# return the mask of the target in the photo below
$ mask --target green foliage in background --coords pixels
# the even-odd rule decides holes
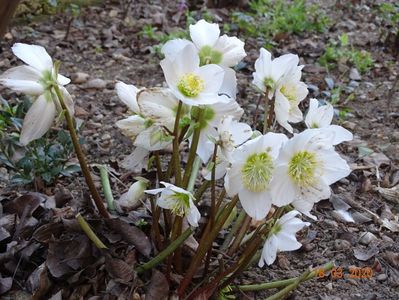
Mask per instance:
[[[356,67],[361,73],[365,73],[371,68],[373,64],[373,60],[370,53],[364,50],[360,51],[356,49],[349,43],[349,39],[347,34],[343,34],[340,38],[339,42],[333,41],[326,47],[325,52],[319,59],[319,63],[323,66],[327,68],[335,68],[338,62],[344,63],[348,63],[352,66]]]
[[[330,22],[328,17],[322,13],[317,5],[306,5],[304,0],[294,0],[289,2],[284,0],[252,0],[250,3],[250,13],[235,12],[232,19],[233,25],[236,25],[240,31],[249,36],[263,39],[266,43],[270,44],[272,39],[278,34],[284,33],[291,34],[298,34],[309,31],[312,32],[322,32],[327,28]]]
[[[32,142],[26,146],[22,146],[19,142],[19,138],[22,125],[22,121],[30,105],[30,101],[27,99],[12,105],[0,97],[0,165],[4,165],[14,174],[11,180],[12,183],[21,184],[26,184],[34,182],[41,181],[47,185],[53,184],[60,175],[68,176],[75,172],[81,170],[78,164],[70,164],[69,160],[74,151],[72,143],[68,133],[63,130],[59,131],[55,134],[51,132],[39,139]]]

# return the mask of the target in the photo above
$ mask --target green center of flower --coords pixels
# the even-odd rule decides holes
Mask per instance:
[[[270,155],[266,152],[253,154],[248,157],[244,165],[241,170],[242,174],[241,177],[245,188],[252,192],[260,192],[266,189],[272,176],[272,173],[274,168],[273,161]]]
[[[182,217],[186,215],[190,208],[190,198],[188,194],[182,193],[175,193],[169,196],[172,200],[173,198],[174,203],[173,207],[171,209],[173,214]]]
[[[188,74],[183,75],[177,85],[177,86],[179,90],[184,96],[192,98],[197,96],[203,91],[205,87],[205,83],[204,80],[197,75],[192,73],[188,73]]]
[[[40,83],[44,88],[46,90],[50,89],[53,84],[54,84],[55,80],[53,78],[52,72],[48,70],[45,70],[42,74],[42,76],[39,81]]]
[[[311,185],[315,178],[315,175],[318,164],[315,153],[310,152],[306,151],[299,151],[292,157],[289,163],[288,170],[289,175],[295,183],[304,187]]]
[[[310,128],[319,128],[319,125],[318,124],[314,122],[314,123],[311,124]]]
[[[264,79],[263,83],[267,90],[268,89],[273,90],[275,85],[275,84],[274,80],[270,77],[268,77]]]
[[[282,227],[277,221],[273,226],[271,230],[269,235],[276,234],[278,234],[282,229]]]
[[[215,112],[213,108],[210,106],[199,107],[197,106],[193,106],[191,109],[191,117],[194,119],[198,120],[200,110],[203,110],[202,116],[200,124],[200,128],[203,129],[208,126],[209,122],[213,120],[215,116]]]
[[[290,101],[296,101],[296,90],[295,86],[291,85],[292,86],[285,86],[281,87],[280,92]]]
[[[201,66],[209,64],[219,64],[222,60],[223,54],[220,52],[213,49],[212,47],[208,46],[203,46],[199,52],[200,62],[200,64]]]

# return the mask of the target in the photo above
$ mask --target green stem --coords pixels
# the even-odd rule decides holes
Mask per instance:
[[[196,153],[199,141],[201,130],[201,124],[204,113],[204,109],[200,109],[198,115],[197,123],[197,127],[195,128],[192,141],[186,166],[186,170],[184,174],[182,185],[183,188],[187,188],[189,179],[191,176],[193,165],[194,160],[196,156]]]
[[[104,205],[100,195],[95,185],[93,180],[83,152],[80,146],[79,140],[74,126],[74,121],[65,103],[64,98],[57,84],[54,84],[53,87],[61,106],[65,113],[65,116],[68,128],[75,151],[83,174],[87,185],[89,189],[99,213],[105,218],[110,218],[109,214]]]
[[[311,271],[312,270],[308,269],[291,284],[287,286],[282,290],[271,296],[266,299],[267,300],[276,300],[283,299],[292,291],[297,288],[300,283],[306,279],[311,272]]]
[[[202,196],[209,187],[211,183],[212,182],[207,180],[203,182],[200,187],[198,187],[194,195],[195,201],[195,203],[197,203],[201,200]]]
[[[296,277],[294,278],[264,283],[261,284],[245,285],[234,286],[233,289],[239,290],[243,292],[248,292],[259,291],[276,288],[285,287],[291,284],[295,283],[295,281],[300,277]],[[334,262],[330,262],[319,268],[315,268],[303,281],[305,281],[309,280],[313,278],[317,275],[318,270],[322,269],[326,272],[330,270],[334,267]]]
[[[138,267],[136,270],[137,273],[141,273],[147,270],[151,269],[160,263],[176,250],[193,232],[190,227],[188,228],[176,239],[166,248],[155,257],[146,263]]]
[[[109,210],[114,211],[115,209],[114,203],[114,199],[111,188],[109,179],[107,167],[104,165],[100,165],[99,167],[101,180],[104,196],[107,202]]]
[[[268,123],[269,112],[271,99],[270,100],[268,96],[268,92],[266,89],[265,96],[264,114],[263,132],[263,134],[266,134],[268,127],[267,125]]]
[[[182,105],[183,105],[181,101],[179,101],[179,104],[177,109],[174,127],[173,136],[174,134],[173,145],[173,151],[172,158],[175,177],[175,185],[179,187],[181,186],[181,174],[179,148],[180,143],[179,142],[179,129],[180,117],[182,109]]]
[[[83,217],[82,217],[80,213],[79,212],[76,216],[76,218],[78,222],[82,229],[93,243],[94,243],[97,248],[102,249],[107,249],[106,245],[100,240]]]
[[[192,173],[191,173],[187,188],[187,191],[192,192],[195,184],[195,181],[197,177],[199,170],[199,169],[201,165],[201,159],[197,156],[196,155],[193,165]]]
[[[247,215],[246,215],[238,232],[235,237],[233,244],[230,246],[228,252],[226,253],[230,256],[238,250],[244,237],[246,232],[247,232],[249,225],[250,227],[251,217]]]

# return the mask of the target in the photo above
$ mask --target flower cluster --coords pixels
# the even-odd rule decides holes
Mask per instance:
[[[198,156],[202,163],[202,176],[213,183],[213,200],[215,192],[215,180],[224,179],[224,189],[234,205],[239,200],[244,211],[251,218],[258,221],[267,219],[270,212],[281,211],[273,220],[268,219],[265,227],[268,231],[259,230],[265,240],[259,266],[274,263],[277,251],[291,251],[301,247],[294,234],[309,224],[296,217],[301,214],[316,219],[311,213],[314,203],[330,197],[330,185],[351,173],[348,164],[335,150],[336,145],[352,139],[352,134],[341,126],[331,125],[334,109],[330,104],[322,105],[315,99],[310,99],[308,111],[304,120],[299,105],[308,95],[307,86],[301,81],[302,69],[297,55],[288,54],[272,59],[271,53],[264,49],[260,49],[260,57],[256,60],[252,83],[263,93],[267,110],[289,134],[269,132],[265,123],[263,134],[240,120],[244,112],[236,100],[237,82],[234,68],[246,55],[243,42],[236,38],[220,34],[219,26],[202,20],[190,26],[191,41],[180,39],[167,42],[162,49],[165,58],[160,63],[167,87],[140,88],[120,82],[116,83],[116,92],[121,100],[129,109],[129,116],[115,123],[136,147],[129,159],[138,165],[152,152],[173,146],[173,163],[164,174],[159,162],[157,171],[164,188],[146,190],[146,194],[159,195],[156,204],[176,217],[186,218],[189,225],[198,227],[201,215],[195,204],[198,200],[188,182],[194,182],[197,175],[193,170],[193,157]],[[69,79],[59,75],[57,66],[42,47],[16,43],[12,52],[29,65],[12,68],[0,76],[0,83],[16,91],[37,96],[24,121],[20,142],[25,144],[43,135],[50,127],[57,113],[66,108],[73,116],[73,102],[63,85],[69,83]],[[126,193],[123,205],[133,206],[140,202],[149,181],[140,180]],[[189,143],[190,152],[181,178],[180,143]],[[308,128],[298,134],[290,124],[302,122]],[[214,220],[209,224],[214,225],[216,211],[212,211]],[[219,202],[213,209],[221,208]],[[173,230],[178,230],[179,226],[173,226]],[[199,248],[207,244],[200,243]],[[60,103],[60,96],[65,99]]]
[[[330,124],[333,117],[333,108],[330,104],[319,106],[317,99],[311,99],[305,122],[308,129],[289,138],[285,134],[270,132],[262,135],[258,131],[253,132],[250,126],[239,121],[244,112],[236,101],[236,77],[233,67],[245,57],[244,44],[235,37],[221,36],[218,25],[201,20],[189,27],[192,41],[180,39],[168,41],[161,50],[166,57],[160,62],[168,88],[139,90],[133,86],[118,83],[116,89],[121,100],[128,105],[134,115],[117,123],[124,132],[134,140],[134,145],[147,151],[158,150],[171,144],[178,104],[182,104],[179,118],[196,124],[200,131],[196,152],[205,166],[202,174],[206,180],[211,180],[211,169],[215,168],[214,179],[224,178],[224,187],[230,197],[238,196],[241,204],[246,213],[255,220],[263,220],[274,206],[279,207],[290,205],[296,210],[288,213],[276,222],[265,244],[260,265],[273,263],[277,250],[285,251],[300,248],[294,233],[307,224],[294,217],[301,213],[315,219],[310,212],[315,203],[330,196],[330,185],[349,174],[350,168],[334,149],[335,145],[352,139],[352,134],[342,127]],[[303,121],[303,115],[298,106],[308,94],[307,86],[300,80],[303,66],[299,66],[299,56],[291,54],[286,54],[272,60],[271,53],[262,48],[253,73],[253,82],[273,104],[276,121],[290,133],[295,132],[291,124]],[[171,209],[174,214],[187,217],[191,226],[197,226],[199,214],[195,208],[192,195],[180,187],[167,183],[162,183],[166,188],[146,191],[152,193],[162,192],[157,204],[166,209]],[[193,136],[189,129],[184,137],[192,147]],[[212,156],[216,146],[217,152],[216,158]]]

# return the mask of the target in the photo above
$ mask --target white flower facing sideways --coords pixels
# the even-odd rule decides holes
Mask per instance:
[[[299,62],[299,56],[291,54],[286,54],[276,58],[272,60],[272,57],[270,52],[263,48],[261,48],[259,58],[255,62],[255,71],[253,74],[253,83],[271,99],[276,89],[280,84],[281,81],[286,75],[291,73],[294,68],[296,68]]]
[[[299,249],[303,245],[297,241],[295,234],[304,227],[311,224],[303,221],[295,217],[300,213],[294,210],[287,213],[277,220],[270,232],[266,240],[262,251],[260,260],[258,264],[259,267],[263,267],[265,263],[269,265],[273,264],[279,251],[291,251]]]
[[[274,109],[277,122],[288,131],[291,133],[293,132],[293,127],[287,122],[296,123],[303,121],[303,115],[301,111],[298,106],[301,101],[304,100],[308,93],[307,85],[300,81],[303,66],[295,66],[289,73],[284,75],[278,84],[275,93],[275,105]]]
[[[42,46],[17,43],[12,47],[13,53],[27,65],[18,66],[10,69],[0,75],[0,83],[16,92],[19,92],[34,96],[38,96],[27,113],[23,123],[20,139],[21,144],[25,145],[32,141],[41,137],[50,129],[57,114],[62,110],[58,99],[55,94],[49,91],[54,83],[59,84],[61,92],[64,96],[65,104],[72,115],[74,112],[72,98],[63,86],[69,83],[69,79],[59,74],[55,79],[55,72],[52,60],[50,56]]]
[[[333,145],[334,134],[330,132],[316,129],[308,129],[296,135],[283,145],[276,161],[276,165],[270,187],[271,196],[275,205],[280,207],[291,204],[299,211],[310,217],[315,218],[310,212],[314,204],[323,199],[329,199],[331,192],[330,185],[343,178],[349,175],[351,171],[346,161],[339,156],[335,151]]]
[[[251,128],[248,124],[236,121],[231,115],[221,119],[218,127],[217,128],[217,136],[212,137],[213,141],[209,139],[205,142],[212,145],[209,146],[213,148],[215,147],[214,141],[218,144],[218,148],[216,160],[215,173],[215,180],[222,178],[224,176],[231,161],[233,161],[232,155],[234,150],[240,145],[246,141],[251,137],[253,133]],[[204,179],[211,180],[211,168],[206,168],[203,172]]]
[[[339,144],[345,141],[349,141],[353,139],[353,134],[349,131],[341,126],[335,125],[331,125],[334,113],[334,109],[332,105],[328,103],[324,105],[319,106],[319,101],[315,98],[311,99],[310,98],[309,109],[305,118],[305,123],[308,128],[319,128],[323,130],[327,130],[333,132],[335,136],[334,135],[333,145]]]
[[[219,93],[223,83],[225,72],[219,65],[212,64],[200,66],[200,59],[194,46],[190,44],[188,44],[175,56],[171,58],[167,56],[160,63],[164,73],[165,79],[169,87],[176,97],[184,103],[191,106],[207,105],[221,102],[226,103],[231,100],[225,95],[219,95]]]
[[[200,213],[194,203],[194,196],[189,192],[183,189],[172,184],[167,183],[161,181],[160,183],[166,187],[162,188],[154,189],[145,191],[146,193],[154,195],[161,193],[160,197],[157,200],[157,205],[165,209],[170,209],[174,215],[182,217],[186,217],[189,224],[194,227],[198,227],[198,222],[201,217]]]
[[[238,194],[239,199],[241,204],[248,215],[256,220],[260,220],[265,218],[271,207],[272,203],[272,199],[270,195],[270,184],[275,166],[275,161],[282,145],[288,139],[284,134],[268,133],[248,141],[239,147],[235,149],[232,155],[232,165],[227,171],[225,178],[225,188],[228,195],[232,197]]]

